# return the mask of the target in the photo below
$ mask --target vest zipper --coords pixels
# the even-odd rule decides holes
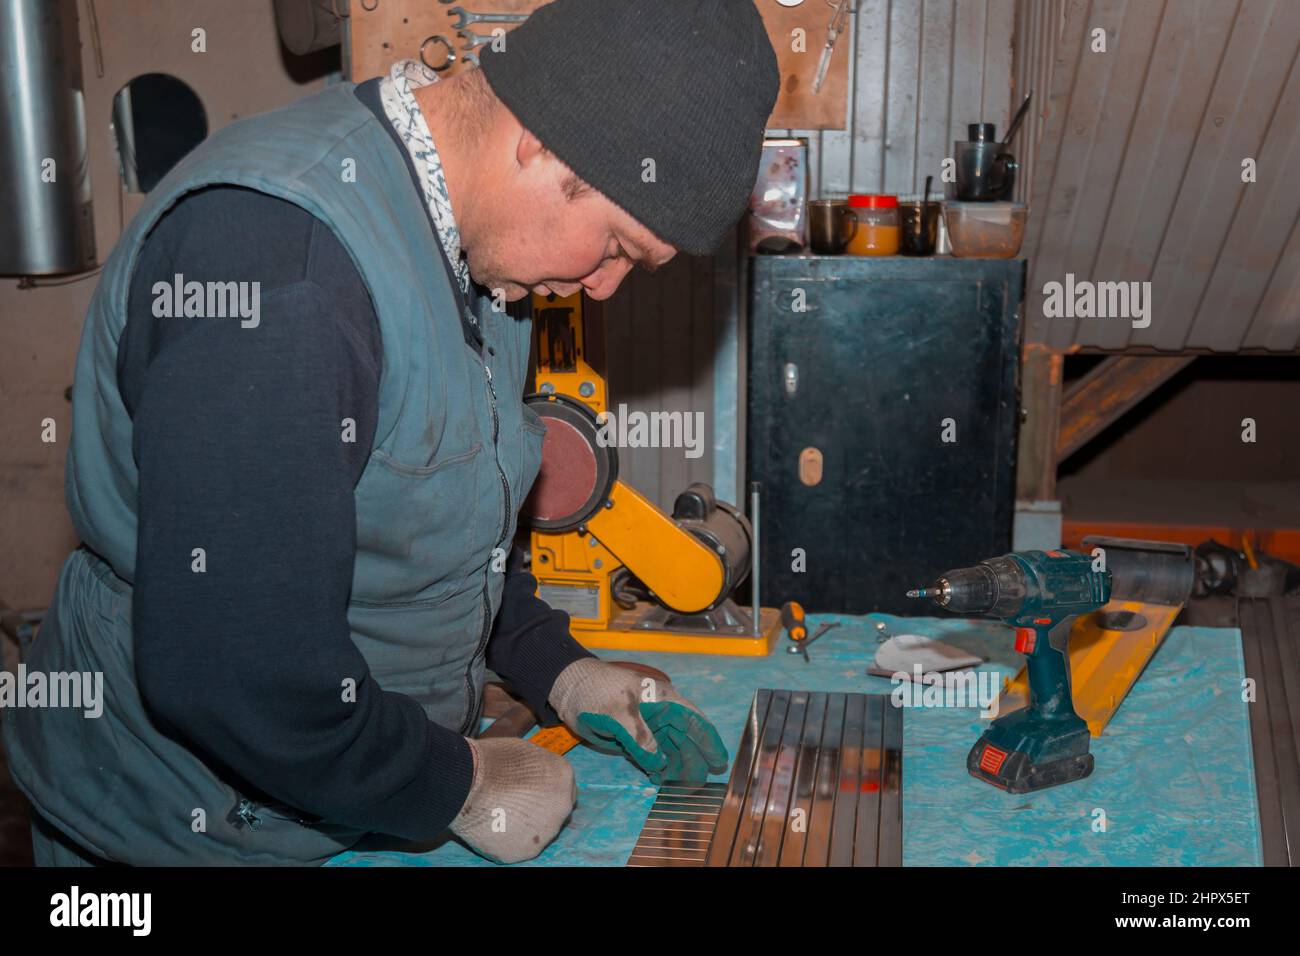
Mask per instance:
[[[241,798],[236,806],[227,817],[227,821],[232,824],[235,829],[241,829],[245,823],[254,831],[259,830],[261,826],[260,818],[255,815],[254,811],[257,805],[249,799]]]
[[[261,830],[262,820],[255,811],[265,809],[274,816],[277,815],[306,827],[314,827],[320,819],[311,819],[301,816],[299,812],[282,804],[266,803],[259,803],[241,796],[235,806],[227,816],[226,820],[238,831],[246,824],[253,831]]]
[[[484,619],[481,636],[465,676],[468,703],[467,714],[460,732],[464,735],[470,734],[475,720],[477,703],[477,693],[472,676],[474,663],[483,652],[489,639],[492,621],[490,595],[491,558],[485,570],[483,597]],[[504,506],[502,527],[496,547],[500,547],[508,535],[511,498],[508,480],[499,462],[499,418],[497,404],[497,397],[489,365],[483,365],[490,396],[490,406],[492,411],[494,452],[496,459],[496,466],[503,490]]]

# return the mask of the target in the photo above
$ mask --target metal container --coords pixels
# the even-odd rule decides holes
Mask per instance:
[[[8,0],[0,5],[0,183],[0,275],[38,275],[85,271],[96,262],[76,5],[75,0]]]
[[[936,259],[931,257],[772,257],[755,257],[749,264],[747,379],[748,421],[764,424],[748,430],[746,475],[762,484],[761,598],[770,607],[794,599],[810,612],[926,614],[905,596],[908,574],[931,575],[946,566],[1010,551],[1015,491],[1019,314],[1026,266],[1025,260]],[[794,290],[803,290],[804,312],[791,315]],[[860,573],[864,546],[871,552],[871,573]],[[790,559],[797,547],[806,562],[806,572]],[[956,441],[943,441],[948,424]],[[918,442],[918,427],[931,437]]]

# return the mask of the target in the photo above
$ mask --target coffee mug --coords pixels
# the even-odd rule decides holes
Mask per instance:
[[[956,198],[961,201],[996,201],[1009,199],[1014,191],[1016,174],[1019,166],[1013,154],[1006,152],[1003,146],[996,142],[974,141],[960,141],[955,143],[956,171]]]
[[[810,245],[814,253],[826,255],[838,255],[843,253],[848,244],[856,234],[858,226],[858,220],[854,212],[848,207],[847,200],[820,199],[809,202]]]
[[[938,229],[941,218],[941,203],[937,201],[922,202],[918,201],[903,201],[899,202],[900,224],[900,254],[910,256],[932,256],[935,252]]]

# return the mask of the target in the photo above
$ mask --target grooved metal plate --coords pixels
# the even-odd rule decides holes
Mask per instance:
[[[698,788],[666,787],[662,789],[628,865],[679,866],[902,866],[902,710],[890,705],[888,696],[765,689],[756,692],[728,784]]]
[[[1300,737],[1300,599],[1277,597],[1264,599],[1238,599],[1237,610],[1245,662],[1245,676],[1255,682],[1255,701],[1248,707],[1265,866],[1300,866]]]
[[[703,865],[726,790],[726,784],[709,783],[699,787],[667,785],[661,787],[627,865],[642,867],[699,867]]]

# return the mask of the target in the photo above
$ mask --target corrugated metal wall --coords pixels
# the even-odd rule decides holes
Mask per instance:
[[[846,51],[837,48],[835,54],[851,56],[851,94],[848,107],[849,129],[842,131],[779,131],[783,135],[808,136],[811,148],[811,188],[814,196],[860,192],[919,193],[928,174],[935,176],[934,190],[940,189],[941,161],[952,154],[952,142],[966,138],[967,123],[996,122],[1000,133],[1009,123],[1012,98],[1012,47],[1016,16],[1016,0],[858,0],[855,26]]]
[[[607,376],[611,410],[617,413],[619,404],[627,404],[628,411],[702,413],[705,425],[701,458],[687,458],[685,449],[620,448],[620,477],[659,506],[669,510],[676,495],[693,481],[713,482],[715,424],[713,390],[716,343],[715,318],[722,311],[715,302],[717,262],[713,259],[681,255],[654,274],[634,269],[616,295],[603,304]]]
[[[1021,165],[1016,187],[1016,200],[1028,203],[1032,196],[1033,176],[1050,102],[1052,81],[1064,24],[1066,0],[1017,0],[1014,54],[1014,102],[1017,108],[1026,94],[1032,93],[1030,110],[1017,136],[1015,153]]]
[[[1010,118],[1016,0],[858,0],[853,31],[842,39],[834,55],[851,57],[852,80],[846,131],[771,130],[772,135],[806,135],[810,141],[810,185],[813,196],[879,191],[895,193],[920,192],[927,174],[935,175],[934,191],[940,190],[940,164],[970,122],[989,121],[1004,130]],[[717,262],[679,259],[655,276],[635,275],[606,306],[608,375],[613,405],[625,401],[632,409],[704,411],[709,435],[705,457],[687,462],[679,450],[627,449],[621,453],[622,476],[665,509],[689,480],[711,481],[720,497],[736,502],[741,495],[743,434],[744,264],[727,261],[723,252]]]
[[[1024,251],[1031,263],[1026,315],[1030,339],[1064,349],[1076,345],[1106,349],[1294,350],[1300,342],[1300,194],[1294,176],[1300,165],[1300,2],[1289,0],[1068,0],[1044,131],[1034,174],[1032,210]],[[1137,328],[1123,318],[1043,318],[1043,283],[1063,280],[1068,272],[1078,281],[1150,281],[1153,306],[1149,328]],[[1257,163],[1257,182],[1242,182],[1242,162],[1249,158]],[[1106,53],[1091,51],[1093,29],[1106,31]],[[1049,46],[1039,44],[1037,61],[1024,69],[1042,71]]]

